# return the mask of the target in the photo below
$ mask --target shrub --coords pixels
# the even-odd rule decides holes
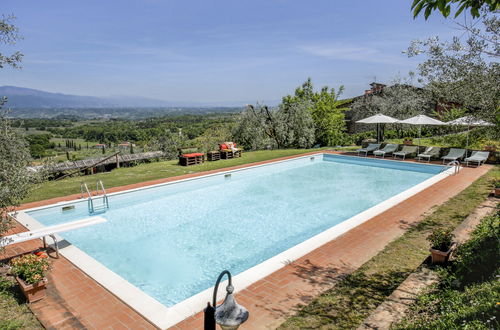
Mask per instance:
[[[433,231],[427,238],[431,243],[431,247],[434,249],[442,251],[448,251],[449,247],[450,247],[452,242],[453,236],[450,229],[446,229],[438,228]]]
[[[28,254],[11,260],[11,267],[12,273],[20,278],[29,284],[34,284],[40,282],[44,277],[49,268],[49,264],[45,256],[37,256],[32,254]]]
[[[356,145],[361,145],[363,140],[370,138],[376,138],[376,132],[374,131],[366,131],[368,132],[364,132],[353,134],[350,136],[352,140],[352,142]]]

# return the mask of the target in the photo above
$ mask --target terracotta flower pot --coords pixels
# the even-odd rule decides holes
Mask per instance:
[[[441,251],[436,249],[430,248],[429,250],[431,253],[432,263],[434,264],[438,264],[447,262],[455,245],[455,243],[453,243],[450,247],[448,251]]]
[[[25,281],[18,277],[16,277],[16,281],[17,281],[26,298],[30,303],[43,299],[46,295],[46,285],[49,281],[45,278],[41,281],[37,283],[33,284],[29,284],[25,282]]]
[[[500,188],[495,188],[494,192],[494,196],[498,198],[500,197]]]

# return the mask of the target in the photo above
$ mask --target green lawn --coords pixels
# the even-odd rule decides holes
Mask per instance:
[[[280,329],[356,329],[369,314],[373,310],[391,294],[407,276],[415,270],[428,255],[429,242],[425,239],[433,229],[439,227],[455,227],[465,219],[487,196],[491,192],[494,180],[500,180],[500,167],[496,167],[459,194],[437,208],[421,222],[403,235],[386,246],[383,250],[357,270],[343,279],[339,283],[316,298],[308,305],[303,307],[296,315],[291,317],[282,325]]]
[[[17,329],[43,329],[43,328],[29,308],[24,297],[17,284],[10,278],[5,277],[4,275],[0,275],[0,329],[12,330]]]
[[[148,163],[144,163],[133,167],[125,167],[108,172],[96,174],[91,176],[83,176],[73,177],[57,181],[51,181],[43,183],[33,190],[29,197],[23,201],[24,203],[36,201],[78,193],[80,193],[80,183],[83,181],[88,183],[89,187],[93,187],[97,180],[102,180],[106,188],[119,186],[152,180],[171,177],[185,174],[211,170],[250,163],[267,160],[275,158],[305,153],[321,149],[288,149],[286,150],[270,150],[247,152],[243,152],[242,157],[228,160],[222,160],[184,167],[177,164],[177,160]]]

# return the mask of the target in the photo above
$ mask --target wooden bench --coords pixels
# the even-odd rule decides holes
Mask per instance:
[[[242,149],[238,148],[235,148],[236,144],[232,142],[226,142],[219,144],[220,152],[221,159],[227,159],[241,157],[242,153]]]
[[[183,149],[179,149],[179,164],[182,166],[186,166],[198,164],[204,163],[205,155],[204,153],[197,152],[197,148],[181,148]]]
[[[216,161],[221,159],[221,155],[219,151],[209,151],[207,154],[207,160],[210,161]]]
[[[225,159],[236,158],[241,157],[242,151],[240,150],[233,151],[228,149],[225,149],[220,151],[220,155],[221,159]]]

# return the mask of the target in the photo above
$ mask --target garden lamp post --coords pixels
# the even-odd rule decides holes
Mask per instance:
[[[216,322],[224,330],[235,330],[248,319],[249,313],[246,309],[235,301],[233,294],[234,288],[232,285],[232,278],[230,272],[225,269],[219,276],[216,282],[214,289],[212,305],[209,302],[205,311],[204,330],[216,330]],[[217,297],[217,293],[219,284],[224,275],[228,275],[228,285],[226,288],[226,296],[223,303],[216,307]]]

